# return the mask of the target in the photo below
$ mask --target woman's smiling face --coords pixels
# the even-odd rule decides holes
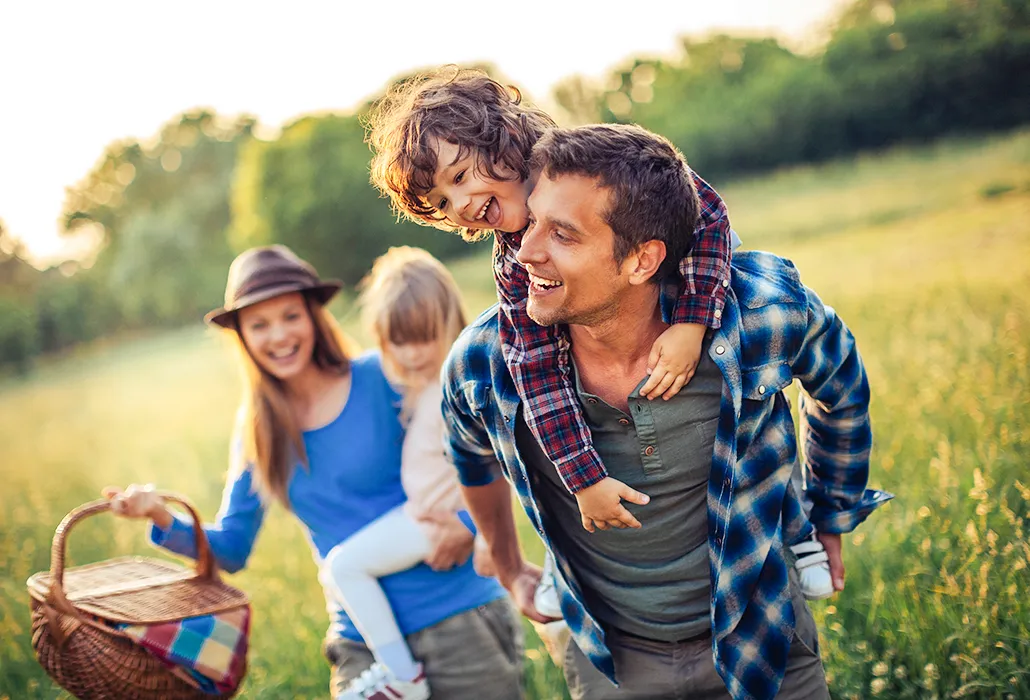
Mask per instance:
[[[437,155],[437,164],[433,179],[434,187],[424,196],[427,202],[447,218],[447,222],[457,227],[479,230],[486,229],[512,233],[523,230],[528,222],[527,198],[532,188],[532,180],[522,181],[516,173],[510,173],[513,179],[494,180],[477,169],[476,154],[472,150],[459,159],[460,149],[456,144],[437,138],[432,146]]]
[[[290,292],[243,308],[238,311],[238,320],[241,337],[251,356],[260,368],[269,374],[283,381],[288,381],[298,376],[310,365],[315,344],[315,328],[303,295],[299,292]]]

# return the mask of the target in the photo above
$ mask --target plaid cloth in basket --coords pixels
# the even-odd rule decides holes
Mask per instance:
[[[153,625],[138,625],[120,624],[115,626],[172,668],[178,668],[191,678],[202,691],[212,694],[219,694],[231,691],[241,682],[244,671],[249,636],[250,614],[249,606],[217,614],[182,619],[178,621]]]

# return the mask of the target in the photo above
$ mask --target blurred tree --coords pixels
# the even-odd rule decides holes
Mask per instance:
[[[242,153],[232,199],[234,216],[231,239],[237,249],[274,242],[284,243],[317,266],[320,274],[337,277],[349,285],[358,282],[369,269],[374,258],[393,245],[416,244],[443,258],[466,253],[469,247],[457,235],[403,221],[398,223],[388,204],[368,181],[369,150],[364,141],[364,129],[357,115],[305,117],[285,127],[276,142],[252,141]]]
[[[957,0],[860,0],[849,8],[826,48],[823,65],[833,80],[848,87],[844,94],[849,142],[856,148],[876,147],[903,138],[930,138],[950,130],[1010,127],[1030,118],[1030,3],[1026,0],[980,0],[964,2]]]
[[[1030,0],[857,0],[843,11],[822,52],[812,55],[796,55],[773,39],[749,39],[724,35],[682,40],[679,55],[667,60],[633,60],[610,73],[599,87],[574,76],[556,87],[554,97],[572,121],[633,121],[671,138],[684,152],[692,166],[708,177],[770,168],[789,163],[817,160],[905,140],[922,140],[957,130],[1007,128],[1030,120]]]
[[[23,244],[10,233],[3,219],[0,219],[0,291],[6,294],[15,295],[30,295],[38,280],[39,272],[25,261],[26,253]]]
[[[318,267],[321,274],[338,277],[348,284],[355,284],[366,274],[375,258],[392,245],[417,245],[444,259],[467,254],[474,249],[454,234],[398,219],[390,209],[389,200],[381,197],[369,181],[368,166],[371,154],[365,142],[363,119],[374,100],[370,100],[351,114],[308,116],[287,125],[275,141],[252,140],[242,152],[232,195],[233,222],[230,239],[235,249],[275,242],[285,243]],[[463,67],[482,69],[503,84],[510,81],[490,64],[474,64]],[[419,69],[390,80],[391,85],[425,72]]]
[[[2,219],[0,219],[0,367],[9,366],[20,372],[27,370],[31,364],[31,359],[36,352],[38,340],[35,315],[32,302],[32,296],[41,274],[23,259],[24,250],[20,242],[9,233]]]
[[[167,122],[149,145],[127,140],[110,145],[96,167],[79,184],[68,190],[64,216],[66,231],[73,232],[85,224],[102,226],[103,252],[89,275],[102,275],[126,325],[135,326],[191,321],[220,298],[226,269],[232,256],[225,234],[230,220],[229,192],[239,148],[250,140],[255,121],[252,117],[222,118],[210,111],[200,110],[182,114]]]
[[[602,103],[603,91],[591,81],[579,75],[573,75],[558,82],[553,89],[552,95],[559,108],[559,114],[555,115],[562,126],[573,126],[594,123],[602,121]]]

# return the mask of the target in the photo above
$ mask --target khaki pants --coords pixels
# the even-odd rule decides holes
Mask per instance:
[[[522,679],[523,633],[519,614],[506,597],[454,616],[406,637],[414,657],[424,665],[433,700],[519,700],[523,697]],[[351,681],[374,662],[374,657],[364,644],[343,638],[326,640],[324,652],[332,667],[331,693],[335,696]]]
[[[607,636],[609,648],[612,652],[620,686],[616,687],[590,663],[574,641],[569,642],[565,657],[565,675],[573,700],[656,700],[661,699],[726,700],[730,697],[723,681],[715,669],[710,637],[691,642],[669,643],[641,639],[612,630]],[[790,574],[792,599],[796,620],[795,635],[788,656],[786,674],[777,697],[783,700],[829,700],[829,693],[818,650],[818,633],[813,616],[798,587],[795,570],[791,568]]]

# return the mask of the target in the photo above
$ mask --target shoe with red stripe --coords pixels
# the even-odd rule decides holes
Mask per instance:
[[[334,700],[427,700],[430,696],[430,690],[424,671],[420,664],[418,677],[411,681],[399,681],[388,668],[378,663],[374,663],[359,676],[351,681],[350,685],[340,694]]]

